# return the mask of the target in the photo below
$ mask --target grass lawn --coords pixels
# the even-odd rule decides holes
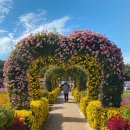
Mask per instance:
[[[125,98],[126,98],[130,99],[130,91],[124,91],[123,96]]]

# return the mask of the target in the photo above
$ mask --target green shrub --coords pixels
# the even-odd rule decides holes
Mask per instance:
[[[41,97],[43,97],[47,98],[48,94],[48,91],[45,89],[40,89]]]
[[[87,118],[86,108],[88,104],[88,97],[87,96],[82,98],[81,97],[80,104],[80,109],[86,118]]]
[[[113,116],[119,115],[123,115],[122,114],[123,109],[121,108],[117,108],[113,107],[105,108],[102,107],[100,101],[96,100],[92,100],[94,101],[89,102],[87,107],[86,110],[87,115],[87,119],[91,127],[95,130],[106,130],[107,120]]]
[[[14,110],[13,112],[12,108],[7,108],[0,106],[0,129],[2,129],[5,125],[7,127],[12,125],[14,117]]]
[[[86,91],[82,91],[80,92],[76,89],[75,88],[72,92],[72,94],[74,98],[77,103],[80,103],[80,100],[87,95]]]
[[[128,105],[128,106],[124,108],[123,112],[123,116],[124,118],[129,120],[130,122],[130,105]]]
[[[27,127],[26,129],[29,130],[40,130],[42,126],[42,125],[46,119],[48,115],[49,110],[48,109],[48,100],[46,98],[42,98],[39,100],[31,101],[30,108],[31,106],[30,110],[15,110],[15,115],[23,119]]]
[[[47,98],[49,102],[49,104],[53,104],[56,100],[57,97],[60,92],[60,88],[58,88],[54,89],[52,92],[48,92],[48,94]]]

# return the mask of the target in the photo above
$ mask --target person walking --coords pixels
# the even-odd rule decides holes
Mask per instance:
[[[64,93],[64,99],[66,103],[68,100],[68,96],[70,87],[68,83],[66,82],[65,82],[62,87],[62,89]]]

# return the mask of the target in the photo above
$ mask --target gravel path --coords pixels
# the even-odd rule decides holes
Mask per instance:
[[[56,103],[49,108],[51,109],[49,115],[42,128],[42,130],[92,130],[88,125],[87,121],[82,114],[79,109],[79,107],[75,102],[72,96],[71,95],[70,93],[69,96],[69,100],[68,102],[64,102],[63,97],[63,93],[61,93],[58,97],[58,99]]]

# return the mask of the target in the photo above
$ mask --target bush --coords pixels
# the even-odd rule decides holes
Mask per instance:
[[[106,130],[107,122],[107,120],[113,116],[113,115],[117,116],[115,115],[122,115],[122,113],[123,109],[121,108],[111,108],[113,107],[108,108],[104,108],[102,107],[100,102],[97,100],[93,101],[92,101],[88,103],[88,107],[86,108],[87,118],[90,125],[94,130]]]
[[[88,97],[83,97],[82,99],[81,97],[80,104],[80,109],[86,118],[87,118],[86,108],[88,105]]]
[[[12,125],[14,117],[14,112],[11,108],[7,108],[0,106],[0,129],[4,128],[5,126],[8,127]]]
[[[60,92],[60,88],[57,88],[51,92],[48,92],[48,97],[47,97],[49,101],[50,104],[53,104],[56,100],[57,97]]]
[[[100,117],[99,113],[100,114],[99,110],[100,112],[100,102],[96,100],[96,101],[89,102],[87,109],[86,107],[87,118],[90,125],[94,130],[96,130],[100,128],[100,121],[97,121],[102,117]]]
[[[45,89],[40,89],[41,97],[43,97],[47,98],[48,96],[48,91]]]
[[[87,91],[83,91],[79,92],[77,89],[73,89],[75,90],[71,90],[73,91],[72,94],[74,98],[77,103],[80,103],[80,100],[84,97],[85,97],[87,93],[85,92]]]
[[[43,123],[47,117],[48,115],[48,100],[45,98],[40,99],[42,100],[31,101],[30,107],[32,108],[29,110],[15,110],[15,115],[19,116],[24,119],[25,125],[26,123],[27,130],[40,130]]]
[[[73,95],[75,100],[78,104],[80,101],[80,91],[79,93],[77,89],[75,89],[74,92],[74,93]]]
[[[123,119],[123,117],[121,116],[111,116],[113,117],[109,118],[107,126],[109,130],[129,130],[130,128],[130,122],[127,120]]]
[[[23,119],[20,119],[20,117],[15,117],[14,120],[13,124],[9,127],[2,129],[5,130],[26,130],[25,124]]]
[[[128,107],[124,107],[123,114],[123,116],[124,118],[129,120],[130,122],[130,105],[126,106]]]
[[[42,98],[41,100],[32,101],[31,103],[31,107],[32,115],[34,116],[35,120],[32,125],[31,128],[31,130],[40,130],[41,127],[46,118],[47,118],[48,114],[48,100],[46,98]]]
[[[24,122],[26,126],[27,130],[31,130],[30,129],[32,130],[31,127],[34,122],[35,124],[35,119],[33,115],[32,116],[32,111],[30,110],[15,110],[15,117],[19,117],[24,120]]]
[[[56,98],[55,92],[53,90],[52,92],[48,92],[48,96],[49,104],[53,104],[55,102]]]

